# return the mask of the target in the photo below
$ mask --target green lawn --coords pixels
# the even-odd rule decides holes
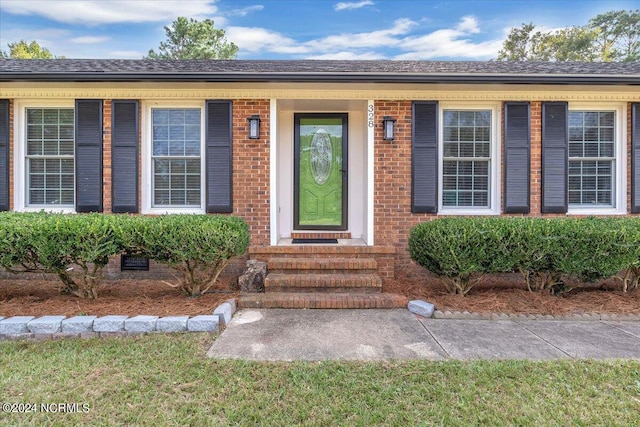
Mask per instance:
[[[222,425],[363,425],[461,425],[611,425],[632,426],[640,421],[640,362],[559,361],[555,362],[429,362],[425,361],[370,363],[347,362],[297,363],[265,363],[209,360],[204,355],[212,340],[207,334],[156,335],[122,339],[63,340],[40,343],[26,342],[0,342],[0,398],[1,402],[42,403],[88,403],[90,410],[85,413],[58,413],[0,414],[0,425],[191,425],[195,426]]]

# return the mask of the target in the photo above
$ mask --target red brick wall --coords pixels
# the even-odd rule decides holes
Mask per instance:
[[[265,245],[269,243],[269,178],[269,146],[270,104],[269,100],[233,100],[233,204],[234,214],[243,217],[250,225],[252,233],[252,245]],[[111,133],[111,121],[112,117],[111,100],[104,100],[103,121],[103,140],[104,188],[103,204],[105,213],[110,213],[112,206]],[[247,118],[255,114],[259,115],[261,119],[260,139],[252,140],[248,138],[248,125]],[[144,119],[140,103],[139,117],[140,135]],[[139,194],[139,205],[143,195]],[[139,163],[139,171],[143,170]]]
[[[244,218],[250,226],[251,234],[251,245],[268,245],[270,233],[270,206],[269,202],[270,190],[269,144],[270,122],[270,100],[233,100],[233,213]],[[261,120],[260,129],[260,138],[253,140],[248,138],[248,123],[247,118],[255,114],[259,115]]]
[[[374,222],[375,244],[395,246],[397,250],[397,262],[401,265],[409,262],[407,247],[409,231],[415,225],[423,221],[435,218],[434,214],[411,214],[411,135],[412,101],[376,100],[375,105],[374,162]],[[392,142],[383,140],[382,124],[383,116],[388,116],[396,118],[395,138]]]
[[[374,227],[376,244],[395,246],[398,250],[397,261],[400,266],[408,264],[407,241],[410,229],[417,223],[435,218],[434,214],[411,214],[411,132],[412,102],[405,100],[376,100],[375,105],[374,156]],[[268,245],[270,236],[270,169],[269,158],[270,104],[268,99],[252,100],[233,100],[233,213],[244,218],[251,227],[251,245]],[[541,216],[541,101],[531,101],[531,216]],[[112,208],[111,192],[111,100],[105,100],[103,117],[104,137],[104,211],[110,213]],[[631,189],[631,103],[627,103],[627,128],[627,202],[630,207]],[[14,190],[13,186],[14,110],[14,101],[10,99],[10,204],[13,209]],[[382,118],[387,115],[396,118],[396,136],[394,141],[385,141],[382,137]],[[247,118],[255,113],[261,117],[260,139],[249,140]],[[144,117],[140,110],[140,127]],[[503,167],[499,178],[503,180]]]

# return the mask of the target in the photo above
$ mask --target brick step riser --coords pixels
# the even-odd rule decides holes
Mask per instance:
[[[282,285],[276,285],[266,286],[265,284],[265,292],[268,293],[280,292],[293,293],[308,293],[310,292],[327,294],[332,293],[356,293],[371,294],[382,293],[382,287],[335,287],[313,286],[301,287]]]
[[[264,284],[266,289],[272,286],[283,286],[298,287],[302,288],[307,287],[324,287],[329,288],[336,287],[340,287],[352,289],[357,289],[361,287],[382,287],[382,281],[378,276],[370,275],[328,275],[324,274],[320,275],[301,275],[297,274],[289,275],[270,275],[266,277]]]
[[[371,258],[356,258],[352,259],[336,258],[312,258],[308,257],[302,258],[292,258],[274,257],[269,260],[268,265],[268,271],[274,271],[289,270],[307,274],[311,270],[317,271],[322,270],[339,273],[341,271],[358,271],[377,272],[378,268],[378,264],[376,260]]]
[[[384,294],[364,294],[360,293],[338,294],[282,293],[272,294],[257,294],[249,296],[240,297],[237,302],[239,308],[270,308],[293,309],[381,309],[406,308],[408,301],[406,297],[398,295]]]
[[[374,269],[320,269],[316,268],[308,269],[289,269],[283,268],[273,269],[269,268],[268,271],[269,273],[278,274],[299,274],[303,275],[308,274],[343,274],[347,275],[370,274],[376,274],[378,270]]]
[[[356,291],[361,288],[382,288],[382,281],[364,280],[358,281],[336,280],[317,280],[307,281],[302,279],[300,280],[295,280],[295,276],[291,276],[293,279],[281,280],[270,280],[268,276],[264,283],[266,290],[278,286],[283,286],[302,289],[309,288],[325,288],[330,289],[339,287]]]

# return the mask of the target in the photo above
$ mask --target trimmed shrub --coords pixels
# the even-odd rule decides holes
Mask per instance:
[[[635,255],[633,260],[623,272],[615,278],[622,282],[622,290],[624,293],[640,288],[640,217],[637,217],[631,220],[618,219],[615,227],[625,234],[627,240],[633,249],[635,249]]]
[[[570,289],[564,281],[570,276],[584,282],[592,282],[614,276],[620,271],[628,269],[623,281],[625,289],[637,286],[637,272],[640,256],[639,218],[571,218],[553,219],[531,218],[445,218],[419,224],[412,230],[409,241],[409,248],[412,259],[446,281],[449,292],[465,295],[471,288],[476,278],[483,274],[502,272],[520,272],[524,278],[530,291],[541,291],[559,294]]]
[[[244,254],[249,246],[249,228],[245,221],[237,217],[229,216],[197,215],[167,215],[154,217],[136,217],[134,221],[122,223],[116,232],[125,245],[129,253],[145,256],[164,264],[178,272],[181,278],[177,286],[188,295],[197,296],[209,290],[215,283],[219,275],[226,266],[231,258]]]
[[[1,213],[0,218],[0,266],[13,273],[37,272],[56,274],[63,284],[63,291],[84,298],[98,298],[97,285],[103,280],[103,271],[110,257],[124,252],[146,256],[179,272],[181,276],[179,287],[188,295],[199,295],[211,288],[231,258],[245,253],[249,243],[249,228],[241,218],[227,216],[195,215],[169,215],[152,217],[120,215],[86,214],[71,215],[40,213]]]
[[[506,259],[504,232],[501,228],[502,224],[489,218],[442,218],[417,225],[411,231],[409,239],[409,251],[412,259],[425,268],[444,280],[448,293],[466,295],[483,274],[496,272],[507,268],[510,260]]]
[[[2,246],[0,262],[4,268],[13,273],[26,272],[39,272],[56,274],[63,284],[63,291],[84,298],[94,299],[98,297],[97,286],[102,280],[104,268],[112,256],[122,252],[122,245],[115,238],[112,223],[118,221],[116,217],[99,214],[85,214],[73,215],[38,213],[27,213],[23,214],[9,214],[3,218],[3,225],[0,229],[0,242]]]
[[[16,274],[30,272],[42,272],[42,267],[39,265],[37,253],[35,253],[30,238],[35,227],[36,222],[43,219],[43,214],[24,214],[18,213],[4,212],[0,214],[0,265],[10,272]]]

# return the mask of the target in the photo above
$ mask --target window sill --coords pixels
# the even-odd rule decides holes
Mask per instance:
[[[596,215],[625,215],[627,212],[620,210],[616,208],[568,208],[567,215],[583,216]]]
[[[176,214],[206,214],[205,210],[201,208],[151,208],[143,212],[143,214],[155,215]]]
[[[17,211],[24,212],[32,213],[41,212],[51,213],[72,214],[76,214],[75,207],[57,207],[43,206],[41,207],[25,207]]]
[[[437,215],[448,216],[495,216],[500,215],[500,212],[488,209],[447,209],[441,208]]]

